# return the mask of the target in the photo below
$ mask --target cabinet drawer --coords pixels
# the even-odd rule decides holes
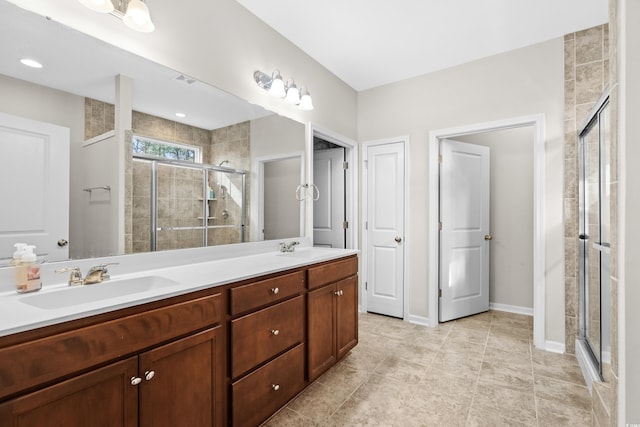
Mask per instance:
[[[308,289],[314,289],[327,284],[335,282],[344,278],[356,275],[358,271],[358,258],[354,256],[349,258],[332,262],[308,269]]]
[[[304,334],[304,299],[303,295],[231,321],[231,377],[235,378],[299,342],[303,342]]]
[[[231,314],[233,315],[250,310],[285,299],[304,290],[305,286],[305,271],[300,271],[293,273],[287,274],[258,282],[236,287],[230,289],[230,294]]]
[[[304,386],[304,354],[303,345],[301,344],[238,381],[232,384],[232,411],[233,423],[234,427],[245,426],[256,426],[274,413],[300,391]]]
[[[224,314],[221,294],[209,296],[140,313],[55,335],[0,349],[0,398],[112,360],[169,340],[221,321]]]

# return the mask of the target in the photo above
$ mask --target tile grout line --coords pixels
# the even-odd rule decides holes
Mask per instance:
[[[479,380],[482,369],[489,340],[489,336],[491,331],[491,329],[493,322],[493,314],[491,314],[491,318],[489,324],[489,328],[487,332],[487,336],[485,337],[485,341],[481,359],[480,362],[480,368],[478,371],[474,385],[474,388],[472,396],[471,401],[467,410],[467,414],[466,418],[465,425],[469,425],[471,412],[472,407],[475,400],[478,388]]]

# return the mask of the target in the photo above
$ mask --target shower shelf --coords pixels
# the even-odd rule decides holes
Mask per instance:
[[[207,217],[207,220],[214,220],[218,218],[215,217]],[[197,217],[197,219],[201,220],[204,218],[202,217]]]
[[[206,199],[208,201],[216,201],[219,199],[215,198],[210,198]],[[196,200],[203,201],[205,200],[204,198],[199,198]]]

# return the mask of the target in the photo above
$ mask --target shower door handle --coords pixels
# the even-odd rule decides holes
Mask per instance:
[[[580,240],[588,240],[588,235],[584,234],[581,234],[578,236]]]

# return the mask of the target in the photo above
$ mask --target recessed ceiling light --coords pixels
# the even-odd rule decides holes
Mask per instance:
[[[186,114],[184,113],[177,112],[179,113],[175,113],[176,116],[180,118],[185,118],[186,116]]]
[[[20,61],[23,65],[34,68],[42,68],[43,66],[42,64],[37,61],[33,59],[26,58],[22,58]]]

